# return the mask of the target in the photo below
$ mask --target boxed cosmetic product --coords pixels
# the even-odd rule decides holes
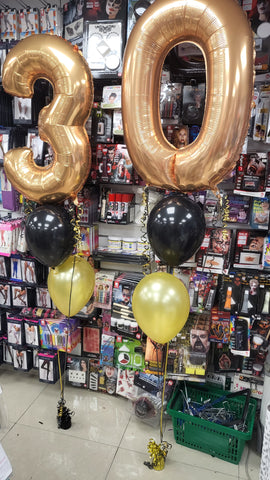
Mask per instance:
[[[269,224],[269,199],[266,197],[262,198],[253,198],[252,201],[252,205],[250,217],[250,225],[252,229],[255,229],[268,230]]]
[[[90,68],[94,78],[110,78],[108,77],[116,78],[120,77],[122,73],[122,66],[124,25],[122,21],[104,21],[102,22],[85,22],[84,27],[84,43],[83,54]],[[113,96],[110,99],[104,98],[103,101],[105,108],[121,108],[121,101],[119,104],[119,96],[116,103],[113,101],[117,98]]]
[[[223,221],[226,222],[241,224],[249,224],[250,213],[251,201],[252,200],[249,196],[241,195],[228,195],[225,199],[223,209],[224,207],[224,216]]]
[[[145,366],[144,361],[144,356],[142,343],[136,339],[128,339],[117,335],[115,343],[114,356],[114,363],[117,367],[122,368],[134,369],[139,370],[143,370]]]
[[[206,230],[204,239],[199,249],[196,254],[197,270],[200,271],[221,274],[227,272],[230,264],[230,255],[232,246],[233,236],[233,230],[226,228],[217,228],[213,229],[207,228]]]
[[[91,136],[92,140],[96,143],[111,143],[113,140],[112,132],[113,116],[113,112],[110,110],[103,110],[98,102],[94,102],[93,107],[91,114]]]
[[[118,370],[116,367],[112,366],[103,366],[103,367],[99,369],[98,376],[98,390],[109,394],[112,395],[116,393]]]
[[[263,252],[266,233],[258,231],[246,230],[238,230],[236,233],[236,239],[233,266],[236,267],[261,270],[263,269]]]
[[[115,337],[111,335],[103,333],[101,337],[101,365],[104,366],[113,366],[114,354]]]
[[[102,271],[97,272],[95,276],[94,299],[95,297],[94,304],[95,308],[111,309],[112,299],[112,292],[114,277],[114,273],[109,272],[100,270]]]
[[[66,382],[72,386],[84,388],[88,388],[89,368],[89,364],[88,366],[89,358],[81,357],[70,355],[67,356],[66,373]]]
[[[101,328],[97,327],[89,326],[83,326],[82,329],[82,351],[84,356],[95,358],[99,358],[100,353],[101,333]]]
[[[241,154],[236,167],[235,185],[233,193],[240,195],[247,195],[255,197],[265,197],[266,179],[267,166],[268,158],[268,154],[264,152],[255,152],[248,154]]]
[[[42,348],[47,348],[60,350],[66,352],[71,353],[74,349],[81,341],[81,335],[80,324],[79,319],[75,318],[67,318],[63,316],[59,319],[41,318],[39,322],[40,342]]]
[[[104,86],[103,89],[101,107],[103,109],[121,109],[121,95],[122,89],[121,85],[110,85],[108,86]]]
[[[85,0],[84,5],[83,12],[84,20],[87,21],[87,20],[91,21],[116,20],[120,19],[125,21],[126,17],[126,2],[123,0],[118,0],[114,1],[110,0],[109,1],[97,0],[93,1]],[[84,0],[79,0],[82,2]]]

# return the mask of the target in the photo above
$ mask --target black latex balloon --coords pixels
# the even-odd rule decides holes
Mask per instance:
[[[177,266],[190,259],[200,246],[203,240],[205,233],[205,219],[202,210],[198,204],[187,197],[179,194],[171,194],[163,199],[154,206],[150,213],[147,224],[147,231],[150,244],[154,252],[161,261],[170,266]]]
[[[75,243],[74,232],[69,213],[64,209],[66,208],[56,205],[44,205],[37,208],[27,216],[25,228],[26,241],[30,252],[36,258],[43,264],[50,267],[59,265],[61,263],[72,253]]]

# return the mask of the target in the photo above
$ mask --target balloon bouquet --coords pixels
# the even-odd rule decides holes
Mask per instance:
[[[40,111],[38,123],[40,138],[51,146],[54,152],[54,159],[47,167],[40,167],[34,162],[32,149],[23,147],[10,150],[4,155],[4,165],[6,176],[13,185],[26,199],[40,204],[26,218],[25,235],[30,253],[50,269],[47,282],[50,295],[55,305],[68,318],[79,312],[91,297],[94,289],[95,277],[94,270],[84,258],[72,253],[76,243],[75,227],[72,223],[73,218],[62,204],[67,199],[74,200],[86,181],[91,165],[91,151],[85,125],[91,111],[93,100],[93,84],[91,72],[83,57],[75,47],[60,37],[42,34],[31,36],[21,41],[9,51],[3,69],[2,81],[5,91],[14,96],[32,98],[34,91],[34,84],[37,79],[44,78],[52,84],[54,96],[52,102]],[[72,412],[65,406],[64,391],[61,373],[59,350],[58,357],[61,393],[57,408],[57,416],[58,428],[70,429]]]
[[[9,53],[4,64],[2,81],[4,89],[11,95],[29,98],[33,96],[35,81],[39,78],[45,78],[52,84],[54,96],[52,102],[41,110],[38,121],[39,137],[54,149],[54,161],[46,167],[40,167],[34,162],[32,150],[26,147],[9,150],[4,157],[4,166],[6,175],[15,188],[28,199],[40,205],[26,217],[25,234],[29,250],[41,263],[50,267],[48,279],[48,289],[51,297],[57,308],[65,315],[69,317],[78,313],[91,297],[94,289],[95,275],[93,269],[85,259],[77,255],[72,255],[76,241],[71,215],[62,204],[67,199],[74,200],[87,179],[91,164],[91,153],[88,136],[84,126],[90,114],[93,100],[93,84],[91,72],[84,58],[71,44],[60,37],[42,34],[29,37],[19,42]]]
[[[135,168],[147,184],[175,191],[158,203],[150,213],[147,225],[148,238],[153,251],[161,261],[172,267],[180,265],[197,251],[204,237],[205,229],[204,216],[198,205],[183,194],[174,192],[188,192],[210,189],[217,192],[217,185],[234,168],[246,136],[249,122],[253,89],[254,40],[252,31],[244,12],[234,0],[199,0],[195,2],[156,0],[147,9],[137,22],[129,37],[124,56],[122,94],[122,110],[125,141]],[[204,116],[199,136],[189,145],[178,150],[166,140],[162,130],[159,108],[160,80],[164,61],[169,51],[182,42],[192,42],[201,49],[205,59],[207,91]],[[135,318],[142,329],[152,340],[163,344],[170,341],[182,328],[189,314],[189,298],[187,290],[181,281],[166,273],[154,273],[144,277],[134,290],[132,305]],[[150,441],[148,448],[152,462],[151,468],[162,469],[168,448],[162,440],[162,430],[161,426],[161,444]]]

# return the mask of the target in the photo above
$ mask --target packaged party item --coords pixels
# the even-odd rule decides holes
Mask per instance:
[[[39,17],[37,8],[25,8],[20,10],[18,18],[19,18],[19,36],[20,40],[29,36],[32,34],[38,34],[39,32]]]

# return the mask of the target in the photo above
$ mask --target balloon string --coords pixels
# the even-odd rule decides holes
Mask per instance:
[[[142,267],[142,272],[145,276],[150,270],[150,246],[148,240],[147,233],[146,229],[149,211],[149,190],[148,186],[145,186],[142,195],[142,201],[144,208],[144,210],[141,219],[141,225],[142,223],[141,231],[142,235],[141,237],[141,241],[143,244],[144,249],[142,253],[143,256],[147,258],[146,259],[145,265],[144,263]]]
[[[61,371],[60,358],[59,349],[58,352],[58,363],[59,375],[60,387],[61,399],[65,398],[64,397],[64,392],[62,380],[62,375]]]
[[[83,207],[81,203],[76,199],[73,204],[73,208],[70,209],[71,217],[71,223],[73,227],[74,233],[75,248],[78,252],[80,243],[82,242],[81,237],[80,223],[83,212]]]
[[[229,205],[229,201],[228,196],[229,195],[225,194],[223,204],[223,213],[222,218],[223,224],[223,228],[227,228],[227,222],[228,222],[230,217],[229,216],[229,212],[230,210]]]
[[[166,379],[167,369],[168,357],[169,341],[166,345],[166,350],[165,363],[164,370],[163,383],[162,400],[160,418],[160,441],[162,444],[163,440],[163,419],[164,401],[165,395]]]
[[[33,210],[36,208],[36,203],[32,201],[25,199],[25,197],[24,196],[23,205],[23,209],[26,216],[27,216],[34,211]]]

